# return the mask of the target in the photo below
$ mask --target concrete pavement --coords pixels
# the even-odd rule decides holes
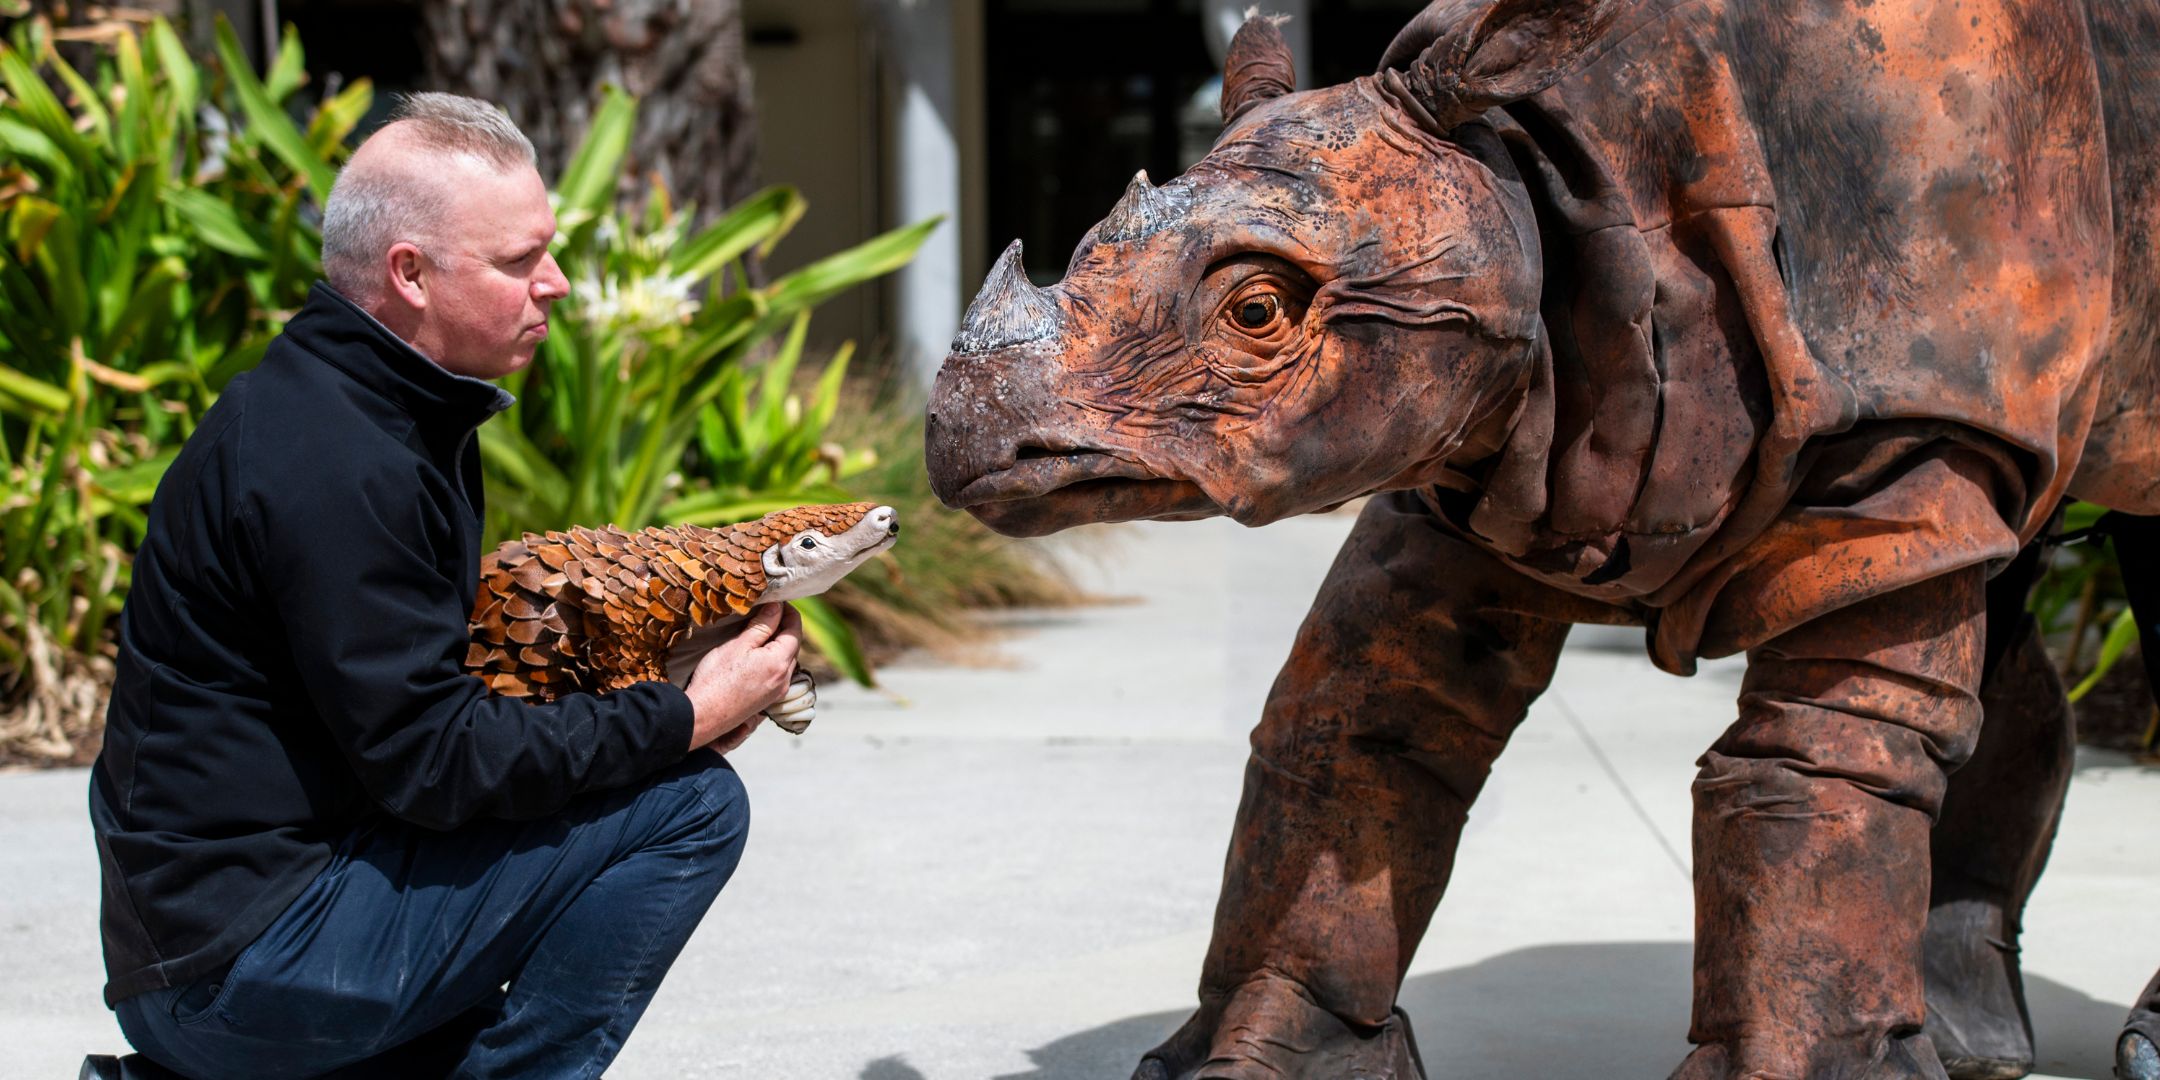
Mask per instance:
[[[1062,549],[1090,587],[1134,602],[1010,617],[1000,666],[963,669],[907,660],[887,668],[881,691],[828,686],[808,735],[762,732],[734,756],[754,796],[753,840],[741,868],[675,969],[610,1076],[844,1080],[1118,1080],[1189,1011],[1240,781],[1245,735],[1350,518],[1324,515],[1251,531],[1220,521],[1107,530]],[[1656,673],[1631,633],[1586,627],[1497,770],[1469,825],[1455,879],[1402,994],[1435,1078],[1661,1078],[1684,1055],[1690,975],[1689,794],[1694,759],[1730,718],[1740,667],[1722,662],[1687,680]],[[2045,1073],[2101,1080],[2124,1007],[2159,962],[2160,772],[2094,753],[2083,757],[2054,859],[2032,907],[2025,954]],[[0,1077],[71,1077],[82,1052],[119,1049],[119,1034],[97,999],[96,870],[83,813],[83,772],[0,775]]]

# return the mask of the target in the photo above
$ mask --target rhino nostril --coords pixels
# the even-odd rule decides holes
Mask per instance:
[[[1057,451],[1039,445],[1025,444],[1016,448],[1015,461],[1065,456],[1070,451]]]

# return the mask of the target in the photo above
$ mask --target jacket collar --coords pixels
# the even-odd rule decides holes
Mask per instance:
[[[313,285],[306,303],[285,326],[285,335],[356,382],[405,409],[418,419],[457,423],[470,429],[513,404],[516,398],[492,383],[450,372],[425,356],[328,284],[318,281]]]

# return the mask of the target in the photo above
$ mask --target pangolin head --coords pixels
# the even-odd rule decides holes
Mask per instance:
[[[896,511],[890,506],[867,502],[793,507],[729,528],[732,538],[760,560],[766,581],[759,603],[781,602],[819,595],[874,555],[894,545],[900,529]]]

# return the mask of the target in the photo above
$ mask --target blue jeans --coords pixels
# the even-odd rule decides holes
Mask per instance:
[[[480,821],[447,833],[385,819],[360,827],[345,841],[316,880],[223,973],[121,1001],[116,1010],[123,1032],[136,1050],[168,1067],[203,1080],[257,1077],[598,1077],[617,1054],[669,967],[738,863],[748,828],[748,801],[734,770],[716,754],[700,750],[639,786],[581,797],[551,818],[526,822]]]

